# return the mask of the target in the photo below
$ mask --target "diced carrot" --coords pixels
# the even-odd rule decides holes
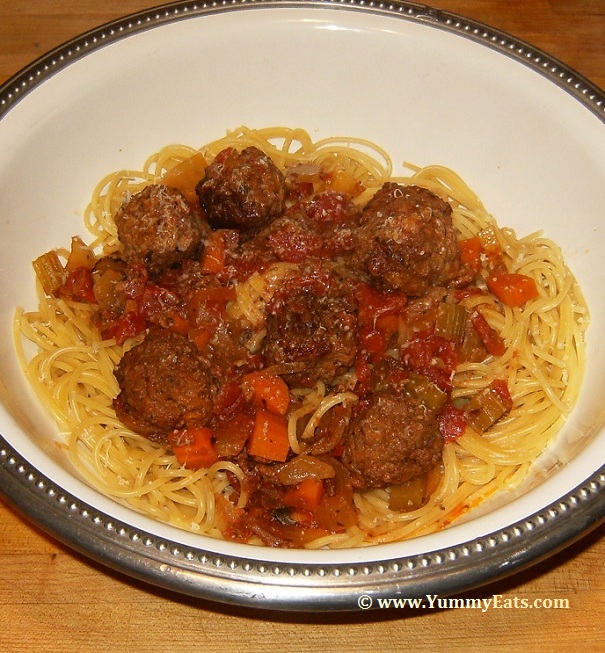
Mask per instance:
[[[209,467],[217,461],[218,457],[213,440],[213,430],[207,427],[201,427],[197,428],[191,428],[174,431],[168,438],[173,452],[180,464],[189,469],[195,470]]]
[[[170,321],[170,330],[177,332],[181,334],[185,335],[189,332],[190,326],[188,322],[175,310],[167,312],[166,316]]]
[[[478,266],[482,249],[482,244],[479,237],[469,237],[458,242],[461,263],[474,266]]]
[[[203,350],[210,340],[213,334],[211,330],[199,327],[191,329],[188,334],[191,341],[196,345],[198,349]]]
[[[204,154],[196,153],[173,168],[164,175],[161,182],[166,185],[180,190],[191,204],[197,204],[198,200],[195,188],[198,182],[203,178],[207,164]]]
[[[326,186],[336,192],[348,195],[352,197],[356,197],[362,193],[365,189],[362,183],[356,179],[349,173],[342,169],[337,169],[323,179]]]
[[[253,430],[247,445],[248,453],[253,456],[275,461],[284,462],[286,461],[290,448],[288,436],[288,427],[286,418],[282,416],[263,409],[259,409],[256,414]]]
[[[503,264],[503,251],[498,239],[495,229],[490,225],[481,231],[480,239],[481,241],[483,252],[486,256],[491,270]]]
[[[322,480],[318,478],[306,478],[287,492],[284,497],[284,501],[285,505],[306,510],[312,511],[316,510],[324,493],[324,486]]]
[[[526,275],[515,273],[497,273],[489,276],[486,280],[487,287],[501,302],[512,307],[517,307],[521,306],[530,300],[538,296],[538,290],[534,279]]]
[[[224,268],[225,262],[225,244],[223,236],[220,231],[214,231],[209,236],[204,245],[201,261],[201,270],[206,273],[216,274]]]
[[[253,404],[260,408],[264,408],[277,415],[285,415],[288,409],[290,401],[290,394],[289,389],[284,380],[279,376],[263,370],[259,370],[248,374],[243,377],[243,385],[251,390],[253,394],[252,400]]]
[[[357,511],[351,499],[339,494],[332,495],[328,494],[324,494],[321,499],[316,512],[316,519],[319,527],[331,532],[341,532],[353,525],[357,524]]]

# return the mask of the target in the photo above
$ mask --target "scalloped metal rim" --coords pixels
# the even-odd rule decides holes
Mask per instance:
[[[230,604],[277,610],[357,610],[357,599],[364,593],[374,598],[399,596],[422,597],[428,594],[443,596],[466,591],[534,564],[568,545],[605,521],[605,465],[570,493],[530,517],[477,540],[433,552],[362,565],[272,563],[217,554],[167,541],[108,517],[57,486],[27,462],[0,435],[0,490],[9,503],[46,531],[79,552],[128,575],[173,591]],[[38,59],[0,87],[0,118],[35,86],[89,52],[134,33],[169,22],[217,12],[257,8],[314,6],[373,12],[428,24],[472,39],[520,61],[558,84],[605,122],[605,93],[586,79],[549,55],[503,32],[454,14],[409,2],[365,2],[361,0],[315,0],[292,2],[285,0],[223,0],[219,2],[178,2],[128,16],[75,38]]]

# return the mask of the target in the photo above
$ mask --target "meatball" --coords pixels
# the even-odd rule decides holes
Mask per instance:
[[[263,351],[267,365],[283,365],[292,371],[283,375],[286,380],[292,386],[310,387],[318,380],[331,384],[334,378],[350,369],[354,362],[357,352],[356,329],[356,306],[352,296],[334,276],[311,278],[303,276],[287,283],[285,288],[274,298],[269,306],[266,321],[266,334]]]
[[[212,377],[197,349],[184,335],[164,329],[155,329],[150,331],[142,342],[128,351],[122,358],[115,370],[115,375],[121,390],[114,403],[117,416],[127,427],[152,439],[162,439],[175,429],[203,426],[212,414]]]
[[[285,177],[268,156],[256,147],[248,147],[239,153],[233,148],[228,148],[219,153],[207,169],[205,176],[196,187],[196,191],[209,223],[213,228],[229,228],[238,229],[247,235],[257,231],[283,212],[286,193]]]
[[[370,396],[365,407],[351,420],[346,431],[342,461],[351,473],[353,485],[358,489],[380,488],[403,483],[433,468],[441,459],[443,444],[435,415],[426,409],[422,403],[412,397],[386,392],[379,392]]]
[[[362,213],[356,252],[353,262],[363,276],[373,285],[384,290],[397,290],[412,296],[420,296],[433,286],[447,284],[457,276],[460,268],[460,255],[451,215],[452,211],[450,205],[428,190],[417,186],[404,186],[389,182],[384,185],[367,204]]]
[[[169,268],[194,255],[202,240],[202,228],[200,219],[191,208],[181,191],[159,184],[152,184],[130,198],[118,211],[115,218],[119,239],[122,245],[124,259],[129,263],[143,263],[151,276],[156,276]]]

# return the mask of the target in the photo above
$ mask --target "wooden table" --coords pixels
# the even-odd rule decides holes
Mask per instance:
[[[557,555],[524,572],[475,591],[466,598],[500,595],[506,600],[567,599],[568,609],[499,609],[482,612],[475,610],[386,610],[381,612],[341,614],[283,614],[221,606],[161,591],[111,571],[71,551],[0,503],[0,651],[7,652],[94,653],[208,651],[237,652],[274,650],[282,652],[369,650],[384,651],[540,651],[605,651],[605,525]],[[605,0],[434,0],[431,5],[467,16],[508,32],[557,57],[605,89]],[[84,31],[121,16],[156,5],[146,0],[0,0],[0,83],[46,51]]]

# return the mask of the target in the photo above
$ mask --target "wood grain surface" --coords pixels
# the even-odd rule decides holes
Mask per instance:
[[[527,653],[605,651],[605,526],[600,527],[563,551],[525,571],[477,590],[460,598],[498,598],[503,607],[483,611],[475,609],[395,609],[349,613],[293,614],[229,607],[173,594],[130,579],[93,562],[58,543],[0,502],[0,651],[8,653],[32,652],[114,653],[144,651],[151,653],[197,651],[231,653],[273,650],[282,653],[320,651],[511,651]],[[605,89],[605,0],[435,0],[430,6],[451,11],[501,29],[559,59],[599,86]],[[55,46],[105,22],[158,4],[139,0],[0,0],[0,83]],[[564,607],[538,608],[536,601],[554,606],[556,600]],[[524,599],[536,608],[513,607]]]

